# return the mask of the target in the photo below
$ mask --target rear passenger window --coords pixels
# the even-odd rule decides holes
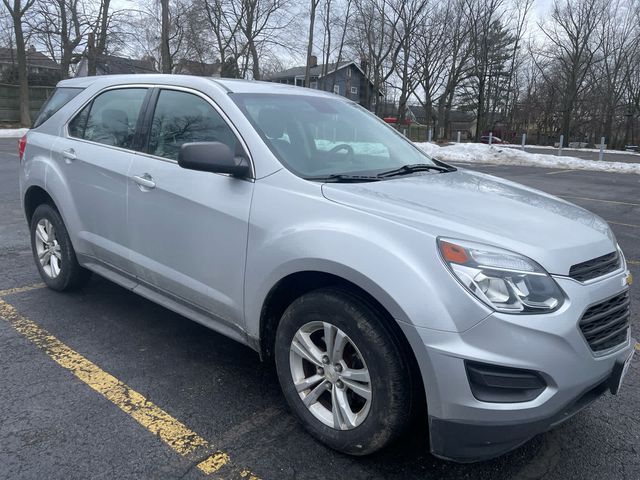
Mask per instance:
[[[82,88],[57,87],[42,107],[34,123],[32,128],[36,128],[41,125],[52,116],[61,108],[69,102],[83,90]]]
[[[75,117],[69,124],[69,136],[80,138],[107,145],[128,149],[132,149],[136,126],[142,105],[147,92],[147,88],[127,88],[108,91],[99,95]]]
[[[177,161],[180,148],[184,143],[215,141],[224,143],[230,147],[232,151],[236,151],[236,137],[225,121],[209,103],[197,95],[178,91],[162,90],[159,95],[154,114],[149,141],[149,154]]]

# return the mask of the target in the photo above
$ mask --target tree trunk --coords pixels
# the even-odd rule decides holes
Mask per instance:
[[[30,102],[29,97],[27,61],[26,52],[22,26],[22,15],[20,2],[17,0],[14,3],[14,9],[11,13],[13,22],[16,46],[18,69],[19,92],[20,100],[20,125],[23,127],[31,127],[31,121],[29,107]]]
[[[310,84],[310,74],[312,50],[314,33],[314,28],[316,12],[316,8],[319,0],[311,0],[310,21],[307,50],[307,59],[306,63],[305,72],[304,86],[309,88]]]
[[[255,43],[252,39],[249,44],[249,47],[252,59],[252,75],[254,80],[260,80],[259,59]]]
[[[169,0],[160,0],[161,4],[161,63],[162,73],[168,74],[172,73],[172,65],[169,42],[170,30],[169,7]]]
[[[88,76],[95,76],[97,73],[97,57],[104,54],[106,47],[108,24],[109,17],[108,15],[110,3],[110,0],[102,0],[99,14],[98,25],[99,23],[97,39],[95,33],[90,33],[88,40]]]

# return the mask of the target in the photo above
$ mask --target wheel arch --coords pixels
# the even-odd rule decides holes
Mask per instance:
[[[411,371],[413,397],[417,410],[426,406],[426,400],[423,379],[416,356],[408,339],[388,309],[370,293],[362,287],[351,281],[336,274],[312,270],[294,272],[282,278],[270,289],[263,303],[260,316],[260,358],[271,361],[273,357],[276,331],[283,313],[293,301],[306,293],[325,287],[334,287],[356,297],[367,304],[381,314],[385,327],[404,355]]]
[[[23,202],[25,215],[28,222],[30,225],[33,214],[38,206],[42,204],[49,204],[59,212],[59,210],[54,200],[48,192],[43,188],[34,184],[28,188],[25,193]]]

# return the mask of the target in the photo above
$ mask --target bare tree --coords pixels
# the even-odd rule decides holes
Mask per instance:
[[[78,49],[84,39],[88,25],[84,17],[83,4],[78,0],[40,0],[35,4],[34,13],[34,19],[31,29],[34,34],[47,49],[51,58],[59,59],[60,71],[60,78],[68,78],[70,65],[77,62],[81,55]]]
[[[637,20],[629,12],[634,4],[625,0],[613,0],[606,8],[599,34],[601,38],[601,61],[596,64],[598,71],[595,76],[597,81],[591,84],[598,86],[598,97],[602,99],[602,120],[601,135],[605,137],[610,145],[615,146],[617,142],[613,129],[616,110],[622,105],[622,101],[629,78],[634,68],[634,52],[638,51],[640,38],[638,32]]]
[[[309,88],[311,62],[312,54],[313,43],[314,33],[314,28],[317,8],[321,0],[310,0],[310,14],[309,29],[307,49],[307,56],[305,69],[305,73],[304,86]]]
[[[452,0],[447,0],[446,2],[435,5],[418,27],[413,52],[411,92],[424,110],[429,122],[434,125],[438,125],[438,118],[436,106],[447,93],[448,74],[455,59],[455,42],[451,37],[451,33],[459,34],[455,29],[451,30],[451,25],[455,24],[454,17],[458,12]]]
[[[374,96],[384,90],[387,81],[395,71],[396,57],[400,45],[396,36],[396,31],[400,18],[391,7],[391,0],[354,0],[355,12],[354,28],[352,32],[353,36],[350,40],[353,47],[360,57],[366,59],[368,66],[368,74],[373,85]],[[380,102],[375,102],[375,114],[381,114]],[[372,104],[367,92],[367,97],[365,101],[368,105]]]
[[[92,30],[89,34],[87,49],[87,67],[89,77],[97,74],[97,58],[106,52],[107,41],[110,28],[110,0],[101,0],[98,12],[92,26]]]
[[[410,74],[410,69],[413,49],[417,39],[416,33],[425,20],[425,14],[427,7],[427,0],[400,0],[391,6],[398,18],[395,28],[395,35],[398,43],[398,47],[395,53],[395,61],[396,71],[400,80],[400,93],[397,117],[397,121],[400,125],[404,122],[406,114],[408,97],[412,89],[413,91],[414,76]]]
[[[12,20],[13,25],[18,67],[18,75],[20,99],[20,124],[25,127],[29,126],[31,123],[29,107],[28,71],[27,58],[24,35],[23,26],[25,16],[29,10],[33,7],[35,0],[13,0],[12,4],[9,0],[3,0],[4,5],[8,10]]]
[[[573,115],[580,95],[586,86],[585,81],[587,75],[594,63],[598,61],[596,54],[602,43],[602,38],[595,34],[599,24],[602,20],[605,8],[604,0],[556,0],[550,17],[552,22],[539,26],[548,40],[548,48],[544,56],[551,60],[560,77],[560,88],[563,93],[561,109],[561,131],[567,140],[571,139]]]
[[[161,69],[162,73],[171,73],[173,69],[173,65],[170,47],[170,11],[169,0],[160,0],[161,10],[161,34],[160,41],[161,63]]]

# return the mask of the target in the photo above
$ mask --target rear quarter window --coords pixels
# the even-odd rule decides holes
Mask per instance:
[[[81,88],[57,87],[42,107],[33,124],[33,128],[36,128],[41,125],[52,116],[61,108],[74,98],[84,89]]]

